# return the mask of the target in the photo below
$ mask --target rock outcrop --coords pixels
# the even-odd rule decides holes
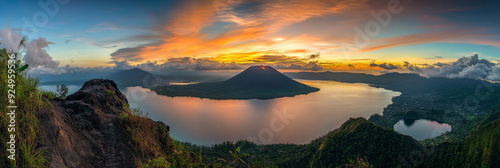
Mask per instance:
[[[64,100],[56,98],[50,101],[51,105],[50,110],[39,113],[39,120],[43,136],[42,144],[47,148],[49,156],[50,167],[135,167],[136,158],[141,158],[146,157],[135,146],[131,133],[127,131],[137,125],[125,122],[120,119],[120,114],[129,111],[126,97],[119,91],[116,84],[112,80],[96,79],[85,82],[80,90],[69,96]],[[145,122],[154,126],[160,125],[167,130],[162,132],[162,137],[152,137],[158,142],[162,142],[163,152],[169,151],[167,144],[171,142],[168,132],[168,126],[162,123],[143,118],[140,122]]]

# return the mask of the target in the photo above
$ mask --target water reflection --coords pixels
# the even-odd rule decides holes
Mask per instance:
[[[353,84],[328,81],[311,81],[301,80],[300,82],[322,89],[320,91],[305,95],[267,100],[214,100],[186,97],[170,97],[159,95],[152,91],[141,87],[129,87],[119,88],[126,96],[131,107],[139,107],[143,112],[147,112],[150,118],[157,121],[162,121],[171,127],[171,136],[178,140],[201,144],[213,144],[228,141],[246,140],[256,138],[255,142],[260,144],[273,143],[296,143],[301,144],[306,143],[338,127],[351,117],[363,117],[368,118],[371,114],[382,113],[384,107],[391,103],[391,98],[400,95],[400,93],[378,88],[371,87],[366,84]],[[56,85],[41,85],[41,89],[56,91]],[[70,95],[75,92],[82,86],[68,85]],[[259,139],[259,135],[263,136],[264,140]],[[268,133],[270,129],[272,134],[261,134]]]
[[[79,90],[82,86],[72,85],[65,85],[68,87],[68,91],[67,95],[71,95],[72,94]],[[56,92],[57,88],[57,85],[40,85],[39,87],[44,90],[46,90]]]
[[[443,134],[447,132],[451,131],[451,126],[448,124],[444,123],[440,123],[435,121],[424,119],[415,120],[407,119],[403,119],[394,125],[394,129],[397,131],[401,132],[403,134],[411,136],[416,139],[419,140],[423,140],[429,138],[435,137]]]
[[[233,141],[257,138],[257,143],[307,143],[316,138],[339,126],[351,117],[368,117],[373,114],[382,112],[384,107],[391,103],[391,98],[400,94],[400,93],[378,88],[371,87],[366,84],[351,84],[327,81],[300,81],[311,86],[320,88],[320,91],[306,95],[268,100],[214,100],[186,97],[173,97],[162,96],[141,87],[129,87],[120,89],[127,97],[132,107],[140,107],[144,112],[148,112],[150,117],[154,120],[162,121],[171,126],[171,135],[182,141],[187,141],[198,144],[213,144],[225,141]],[[265,140],[258,139],[261,135]]]

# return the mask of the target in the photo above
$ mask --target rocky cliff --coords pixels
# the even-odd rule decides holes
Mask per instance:
[[[48,149],[50,167],[135,167],[143,161],[152,158],[160,156],[168,156],[172,151],[172,143],[168,131],[168,126],[160,122],[155,122],[150,119],[135,116],[129,109],[126,97],[117,89],[117,85],[112,80],[97,79],[86,82],[80,90],[64,99],[54,99],[50,101],[50,110],[44,111],[38,114],[43,139],[41,144]]]

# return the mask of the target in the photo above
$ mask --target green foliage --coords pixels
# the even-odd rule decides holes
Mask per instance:
[[[420,152],[424,149],[432,152],[424,156],[426,160],[419,166],[426,167],[499,167],[500,149],[500,109],[496,113],[491,113],[488,118],[482,120],[485,124],[480,124],[467,140],[463,141],[450,143],[446,142],[438,145],[423,146],[417,141],[408,136],[397,133],[392,129],[385,129],[361,118],[351,119],[345,122],[341,127],[306,145],[285,144],[259,145],[248,141],[226,142],[210,146],[200,146],[185,143],[185,147],[193,152],[203,149],[202,158],[203,162],[215,167],[394,167],[401,166],[401,157],[408,159],[411,153]],[[238,157],[243,153],[248,153],[250,157]]]
[[[40,89],[40,91],[39,89],[41,95],[44,96],[45,96],[49,99],[53,99],[58,96],[57,95],[57,94],[51,91],[47,90]]]
[[[22,142],[20,145],[20,148],[22,152],[21,154],[25,159],[24,166],[22,167],[43,167],[48,163],[47,158],[45,155],[47,152],[46,148],[39,148],[35,149],[35,145],[33,144],[27,144]]]
[[[408,153],[420,150],[419,143],[408,136],[403,136],[390,129],[385,129],[361,118],[351,119],[347,121],[339,128],[305,145],[287,144],[259,145],[248,141],[226,142],[210,146],[198,146],[179,142],[169,137],[168,128],[151,120],[137,108],[130,108],[127,103],[118,118],[124,123],[131,138],[131,144],[139,155],[136,161],[138,167],[156,168],[171,167],[219,167],[223,168],[232,167],[314,167],[396,167],[400,162],[398,156],[408,157]],[[36,113],[50,106],[47,98],[61,97],[65,91],[64,98],[67,93],[67,87],[58,86],[58,94],[38,89],[39,79],[31,77],[23,71],[19,71],[15,76],[16,84],[16,94],[17,115],[16,136],[19,144],[16,161],[8,160],[6,152],[0,152],[0,166],[5,167],[47,167],[47,150],[40,145],[41,137]],[[474,117],[469,124],[474,129],[466,139],[461,141],[444,142],[436,146],[432,145],[427,147],[435,147],[435,151],[430,155],[425,157],[422,167],[500,167],[500,119],[500,109],[485,116]],[[7,93],[7,68],[8,53],[4,48],[0,53],[0,104],[4,105],[8,104]],[[6,142],[9,134],[7,130],[9,118],[3,108],[0,114],[0,150],[6,151]],[[444,114],[440,111],[429,111],[429,116],[440,117]],[[373,117],[374,121],[388,125],[381,117]],[[21,62],[17,60],[15,64],[19,67]]]
[[[228,160],[220,158],[216,160],[223,163],[230,167],[237,167],[241,166],[246,165],[248,166],[246,162],[242,159],[245,158],[246,158],[250,156],[248,153],[244,154],[240,154],[241,149],[239,148],[241,147],[236,147],[235,150],[235,152],[233,152],[230,150],[229,149],[229,154],[232,156]]]
[[[106,94],[109,96],[114,96],[115,94],[116,93],[110,90],[106,90]]]
[[[63,99],[67,96],[68,90],[67,86],[65,85],[57,85],[57,97]]]
[[[21,72],[27,69],[29,66],[28,64],[25,65],[17,69],[18,72]]]
[[[169,163],[165,157],[158,157],[153,159],[148,160],[148,162],[140,165],[139,167],[146,168],[169,168],[171,167],[171,163]]]
[[[49,107],[49,103],[47,99],[43,98],[42,94],[50,95],[48,94],[50,93],[37,89],[41,79],[29,76],[24,70],[20,72],[16,71],[15,75],[11,77],[15,82],[15,86],[8,83],[8,66],[9,54],[5,49],[1,49],[0,54],[0,105],[6,105],[10,104],[7,90],[12,88],[16,90],[15,93],[14,103],[17,107],[16,112],[16,142],[17,146],[16,161],[13,161],[7,158],[8,153],[5,152],[7,148],[6,141],[9,140],[8,136],[11,135],[7,131],[8,125],[10,121],[10,117],[6,115],[8,109],[4,108],[0,111],[0,151],[0,165],[7,167],[46,167],[47,160],[46,155],[46,150],[40,146],[41,136],[39,135],[40,129],[38,126],[37,112]],[[21,61],[17,58],[15,62],[13,68],[21,67]]]
[[[310,167],[336,167],[348,163],[352,163],[353,160],[357,160],[356,156],[366,157],[367,162],[368,161],[376,167],[398,167],[398,155],[406,155],[414,150],[418,150],[418,142],[410,137],[399,134],[391,130],[387,130],[368,121],[362,118],[355,118],[347,121],[338,129],[328,134],[323,140],[310,162]]]
[[[338,168],[372,168],[373,166],[369,163],[367,161],[366,157],[364,158],[360,158],[359,156],[355,159],[357,160],[349,160],[350,164],[345,164],[341,166],[336,167]]]
[[[500,141],[500,110],[497,109],[489,114],[487,118],[483,119],[484,122],[478,125],[478,126],[465,141],[455,141],[451,143],[447,142],[442,143],[436,146],[436,150],[435,154],[431,155],[423,165],[427,167],[500,167],[500,145],[498,142]]]
[[[131,145],[135,147],[136,153],[140,154],[141,157],[137,158],[136,161],[137,167],[151,167],[160,168],[167,167],[171,168],[196,167],[207,167],[202,163],[200,162],[201,156],[197,155],[196,152],[192,152],[186,149],[182,143],[176,141],[172,138],[170,138],[168,129],[166,125],[157,123],[148,118],[148,114],[143,112],[138,108],[131,108],[128,104],[124,104],[124,110],[118,117],[127,127],[127,131],[132,139]]]
[[[121,119],[119,120],[125,123],[128,123],[129,121],[129,113],[123,112],[119,114],[118,119]]]

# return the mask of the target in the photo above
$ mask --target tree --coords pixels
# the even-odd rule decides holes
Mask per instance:
[[[249,154],[240,154],[240,147],[236,147],[234,154],[230,149],[229,152],[231,156],[232,157],[228,160],[222,159],[223,158],[218,158],[217,161],[218,162],[226,163],[228,165],[226,166],[235,167],[240,167],[240,164],[244,165],[248,164],[241,158],[246,158],[250,156]]]
[[[65,85],[57,85],[57,97],[61,98],[62,99],[63,99],[67,96],[68,90],[67,86]]]
[[[25,36],[23,36],[19,43],[18,48],[18,52],[14,54],[17,56],[22,47],[24,47],[22,48],[26,47],[27,37]],[[29,64],[26,64],[22,66],[17,69],[18,72],[21,72],[25,70],[29,67]],[[1,41],[0,43],[1,45]]]

